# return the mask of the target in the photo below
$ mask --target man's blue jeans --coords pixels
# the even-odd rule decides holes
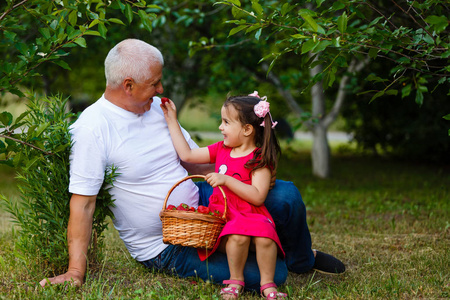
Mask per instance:
[[[311,269],[314,263],[314,257],[311,247],[311,239],[306,220],[306,209],[299,192],[292,182],[277,180],[275,186],[269,193],[265,203],[276,224],[278,234],[286,255],[285,260],[278,257],[274,281],[278,285],[283,284],[287,278],[288,270],[297,273],[304,273]],[[224,280],[229,279],[230,274],[225,253],[216,252],[203,262],[199,259],[196,248],[169,245],[161,254],[150,260],[142,262],[146,267],[171,273],[180,277],[196,277],[216,283],[220,283]],[[244,271],[246,289],[259,290],[260,284],[260,276],[255,253],[250,252]],[[200,196],[199,204],[207,206],[213,188],[205,182],[197,182]]]

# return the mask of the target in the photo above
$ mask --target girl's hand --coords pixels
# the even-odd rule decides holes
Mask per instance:
[[[213,188],[218,186],[222,186],[226,185],[226,181],[228,176],[226,175],[221,174],[217,173],[210,173],[205,176],[207,178],[205,178],[208,184],[210,184]]]
[[[164,114],[165,118],[168,123],[171,121],[177,121],[176,107],[174,103],[169,99],[165,97],[162,97],[161,100],[162,100],[160,106]]]

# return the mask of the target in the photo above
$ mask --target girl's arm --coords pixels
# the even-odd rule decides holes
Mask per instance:
[[[217,173],[210,173],[206,175],[206,181],[213,187],[221,185],[225,186],[233,192],[239,197],[244,200],[256,206],[260,206],[264,204],[267,195],[269,190],[272,176],[271,171],[267,168],[260,168],[253,172],[252,177],[252,185],[246,184],[230,176]]]
[[[179,124],[177,119],[176,108],[174,103],[170,99],[169,102],[160,105],[164,113],[165,118],[168,125],[169,130],[174,147],[178,154],[181,160],[188,163],[209,163],[210,161],[209,151],[207,147],[192,149],[189,146],[182,132]]]

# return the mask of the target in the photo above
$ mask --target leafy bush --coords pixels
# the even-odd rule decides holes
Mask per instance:
[[[13,217],[13,222],[20,226],[16,243],[17,256],[24,259],[29,255],[35,256],[43,263],[44,267],[49,268],[56,273],[62,272],[67,266],[68,260],[68,249],[66,231],[69,218],[69,206],[70,194],[68,190],[69,178],[69,158],[71,146],[69,127],[75,116],[66,110],[67,98],[53,97],[38,100],[35,96],[30,96],[29,109],[14,121],[11,113],[3,112],[0,116],[0,128],[4,129],[0,137],[0,155],[4,155],[3,163],[13,166],[17,169],[21,198],[19,202],[1,196],[6,209]],[[108,207],[113,201],[108,191],[115,176],[115,169],[111,168],[107,173],[99,198],[94,215],[92,243],[88,257],[92,263],[101,258],[101,250],[103,246],[102,232],[107,228],[106,216],[113,216]]]

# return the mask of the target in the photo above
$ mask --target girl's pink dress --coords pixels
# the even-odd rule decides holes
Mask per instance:
[[[198,250],[199,256],[202,261],[204,260],[215,251],[220,243],[221,237],[226,235],[235,234],[258,237],[266,237],[271,239],[277,243],[279,255],[284,256],[280,241],[276,231],[274,222],[270,214],[265,206],[255,206],[241,199],[226,187],[222,186],[227,198],[227,221],[213,249],[207,252],[203,249]],[[245,168],[246,162],[253,158],[253,152],[246,156],[234,158],[230,156],[231,148],[224,146],[222,141],[208,146],[211,163],[215,163],[215,172],[231,176],[247,184],[251,184],[251,169]],[[221,191],[216,186],[209,200],[209,204],[210,210],[217,210],[222,213],[224,209],[224,200]]]

